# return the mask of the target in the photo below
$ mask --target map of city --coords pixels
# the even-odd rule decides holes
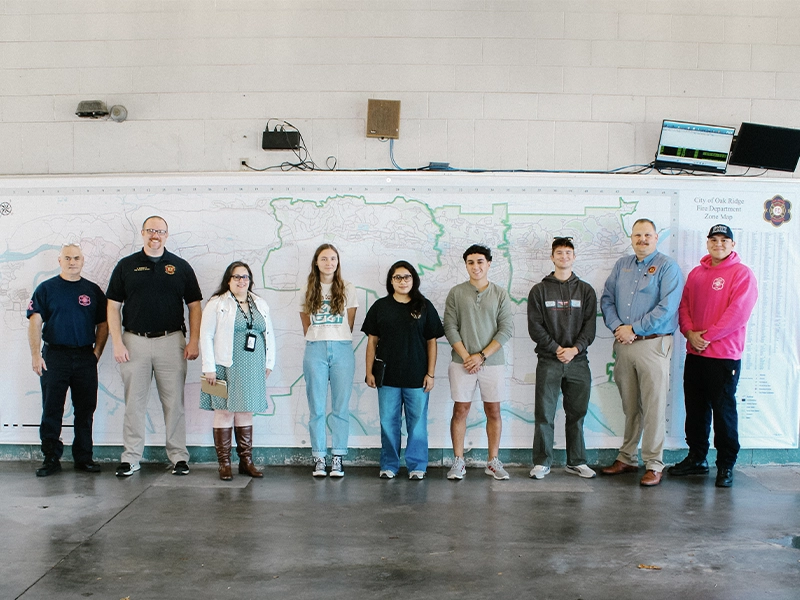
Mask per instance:
[[[595,287],[599,299],[606,278],[616,260],[631,251],[628,237],[633,221],[643,216],[655,221],[660,231],[659,249],[691,267],[700,258],[702,246],[688,256],[677,247],[676,218],[681,200],[676,190],[531,185],[531,181],[478,179],[471,185],[419,179],[371,178],[359,186],[342,177],[323,180],[310,177],[281,186],[275,177],[258,182],[158,183],[93,181],[91,185],[55,186],[51,180],[37,189],[0,196],[8,210],[0,219],[4,247],[0,251],[0,346],[10,363],[10,378],[2,393],[0,443],[37,443],[41,401],[37,378],[30,368],[25,309],[35,286],[59,272],[57,258],[62,243],[79,241],[86,257],[83,275],[105,288],[117,260],[141,248],[140,225],[148,215],[160,214],[169,222],[168,248],[193,264],[206,300],[231,260],[245,260],[256,274],[255,291],[269,303],[277,338],[278,363],[268,382],[268,411],[255,417],[255,444],[263,447],[308,448],[308,414],[302,370],[303,340],[299,316],[300,294],[315,248],[323,241],[339,248],[343,276],[357,287],[359,305],[353,343],[357,366],[351,402],[351,447],[380,447],[376,392],[363,384],[365,339],[359,328],[370,305],[384,294],[387,268],[401,258],[417,266],[422,278],[422,290],[443,316],[445,296],[452,286],[468,278],[461,255],[471,243],[484,243],[494,252],[489,278],[507,290],[515,306],[515,336],[507,347],[508,400],[503,406],[503,448],[529,448],[533,436],[535,352],[527,332],[526,309],[528,290],[551,271],[550,246],[554,236],[572,236],[576,249],[575,273]],[[584,426],[589,447],[617,447],[622,434],[623,418],[613,375],[612,337],[598,312],[597,339],[588,352],[593,378],[592,401]],[[124,406],[122,382],[109,347],[100,362],[100,394],[95,420],[95,442],[101,444],[120,444]],[[450,347],[442,337],[429,412],[430,446],[449,447],[449,420],[452,407],[447,380]],[[188,443],[211,446],[211,414],[198,409],[200,363],[190,363],[186,392]],[[148,444],[163,444],[163,420],[154,387],[148,411]],[[484,448],[486,443],[481,403],[476,401],[470,418],[466,446]],[[679,446],[682,438],[682,397],[674,395],[668,411],[668,436]],[[563,415],[561,411],[556,424],[557,446],[563,447]],[[678,380],[682,358],[673,359],[673,389]],[[65,443],[71,439],[70,429],[65,429]]]

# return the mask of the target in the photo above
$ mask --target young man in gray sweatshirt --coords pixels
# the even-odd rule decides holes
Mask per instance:
[[[465,476],[464,445],[467,419],[476,388],[480,388],[481,398],[484,404],[488,442],[488,462],[484,472],[498,480],[509,479],[508,475],[498,457],[502,425],[500,403],[505,395],[506,378],[503,345],[511,339],[513,334],[513,318],[511,302],[505,290],[487,280],[492,258],[490,249],[482,245],[472,245],[462,254],[470,280],[452,288],[447,296],[444,317],[445,336],[452,347],[452,360],[448,372],[452,399],[454,403],[451,430],[454,455],[454,463],[447,475],[448,479],[459,480]]]
[[[586,463],[583,423],[588,408],[591,386],[591,376],[586,349],[594,341],[596,332],[597,300],[594,289],[571,272],[576,258],[572,238],[556,237],[552,244],[551,257],[555,270],[532,288],[528,298],[528,330],[531,338],[536,344],[537,361],[535,391],[535,429],[533,445],[533,467],[529,477],[542,480],[549,472],[553,460],[554,422],[559,392],[563,393],[563,403],[566,419],[565,427],[567,460],[566,472],[586,478],[593,478],[596,474]]]

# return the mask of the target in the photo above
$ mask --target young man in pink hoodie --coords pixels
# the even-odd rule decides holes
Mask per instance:
[[[684,389],[686,413],[685,429],[689,454],[684,460],[668,469],[669,475],[678,476],[709,473],[706,457],[709,447],[709,437],[713,413],[714,445],[717,451],[717,474],[715,483],[716,487],[732,487],[733,469],[740,446],[738,440],[738,420],[735,397],[745,340],[747,322],[757,299],[757,283],[754,275],[734,251],[735,243],[732,230],[726,224],[712,226],[708,236],[707,247],[708,253],[688,276],[679,308],[679,328],[687,340],[687,354],[684,371]]]

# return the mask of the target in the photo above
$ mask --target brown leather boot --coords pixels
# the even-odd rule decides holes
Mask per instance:
[[[239,474],[244,474],[256,478],[263,477],[263,473],[257,469],[252,461],[252,426],[235,426],[234,428],[237,445],[237,453],[240,460],[238,470]]]
[[[214,441],[219,465],[218,471],[221,480],[226,481],[232,480],[231,459],[232,432],[231,428],[213,428]]]

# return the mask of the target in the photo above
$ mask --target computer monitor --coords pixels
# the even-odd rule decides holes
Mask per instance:
[[[791,172],[795,172],[800,156],[800,130],[752,123],[742,123],[737,137],[734,143],[730,160],[730,164],[739,166],[752,167]]]
[[[725,174],[735,128],[669,120],[664,120],[654,164],[655,169],[668,168],[676,168],[685,170],[702,171]]]

